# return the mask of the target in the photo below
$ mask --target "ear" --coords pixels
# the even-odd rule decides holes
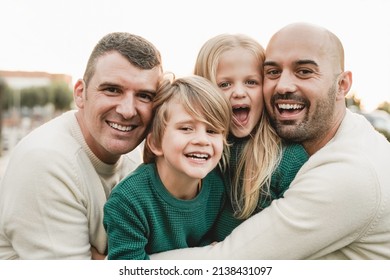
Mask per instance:
[[[156,144],[154,140],[153,135],[150,133],[149,132],[146,138],[146,144],[151,152],[157,156],[162,156],[164,155],[162,149],[162,148],[157,145]]]
[[[344,100],[346,95],[347,95],[352,85],[352,74],[350,71],[346,71],[342,73],[341,73],[339,77],[338,84],[338,90],[336,98],[338,100]]]
[[[73,94],[74,101],[77,107],[79,108],[83,108],[84,106],[84,91],[86,88],[86,86],[84,80],[80,79],[75,83]]]

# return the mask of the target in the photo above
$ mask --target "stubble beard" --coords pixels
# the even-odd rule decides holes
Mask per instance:
[[[336,84],[334,83],[329,89],[326,98],[318,99],[314,111],[310,115],[310,109],[312,105],[308,100],[306,103],[306,112],[304,118],[301,120],[295,120],[277,121],[274,117],[270,120],[278,135],[284,140],[288,142],[298,143],[302,143],[316,141],[324,137],[332,125],[335,108]]]

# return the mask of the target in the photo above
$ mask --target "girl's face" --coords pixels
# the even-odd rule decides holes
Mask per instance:
[[[188,186],[195,183],[196,184],[212,170],[216,167],[221,158],[223,149],[223,135],[221,131],[216,131],[205,123],[197,120],[186,111],[183,106],[176,101],[172,101],[170,105],[171,110],[168,122],[165,129],[160,147],[155,147],[154,152],[157,157],[157,167],[162,181],[166,187],[173,185]]]
[[[231,131],[233,135],[240,138],[248,136],[259,122],[262,114],[264,105],[263,100],[261,65],[252,52],[243,48],[238,48],[224,52],[220,58],[216,77],[217,85],[230,101],[233,111],[233,119],[231,127]]]

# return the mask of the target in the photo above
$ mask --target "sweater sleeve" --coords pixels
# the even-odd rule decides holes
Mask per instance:
[[[116,187],[104,206],[104,226],[107,232],[108,240],[108,260],[137,260],[150,259],[145,250],[148,243],[148,230],[147,223],[143,222],[142,213],[137,211],[137,207],[132,202],[137,201],[137,197],[132,195],[127,192],[122,192],[126,182],[125,180]]]
[[[30,149],[26,148],[22,151],[17,151],[9,165],[2,186],[8,197],[4,202],[2,213],[4,232],[16,255],[5,257],[25,259],[91,259],[87,214],[87,203],[79,188],[81,172],[76,166],[74,154],[66,155],[66,151],[61,152],[47,149]]]
[[[150,259],[313,259],[320,258],[331,252],[339,250],[365,234],[374,218],[379,195],[377,179],[371,167],[364,160],[351,153],[337,153],[328,150],[320,155],[313,156],[300,171],[288,190],[284,193],[284,198],[274,200],[270,206],[241,224],[223,241],[213,246],[178,250],[152,255]]]

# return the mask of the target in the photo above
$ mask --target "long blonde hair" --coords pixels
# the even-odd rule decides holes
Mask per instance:
[[[240,219],[245,219],[251,216],[256,210],[260,199],[270,197],[270,193],[269,189],[272,175],[280,161],[281,155],[281,141],[269,122],[267,114],[263,111],[259,122],[252,132],[248,141],[243,149],[240,157],[237,163],[237,169],[231,179],[231,190],[232,202],[235,212],[235,216]],[[241,34],[220,34],[208,40],[202,47],[197,58],[194,70],[194,74],[207,78],[216,85],[217,70],[221,55],[225,52],[237,48],[243,48],[252,52],[258,61],[261,74],[263,77],[263,64],[265,57],[264,48],[256,41],[247,35]]]

